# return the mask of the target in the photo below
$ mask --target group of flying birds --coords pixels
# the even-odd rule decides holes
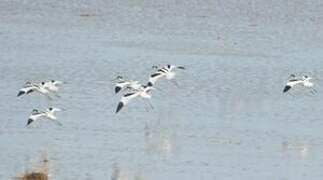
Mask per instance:
[[[180,69],[185,70],[185,67],[181,66],[177,66],[169,64],[158,69],[157,65],[152,67],[157,70],[152,74],[150,76],[147,84],[142,84],[138,82],[140,81],[130,80],[124,80],[122,76],[117,76],[117,81],[115,87],[115,92],[116,94],[122,90],[126,90],[127,91],[121,98],[119,102],[117,107],[116,112],[117,113],[127,104],[133,99],[137,97],[139,97],[145,99],[150,99],[151,97],[152,96],[148,93],[152,90],[155,89],[154,87],[157,81],[158,80],[164,78],[170,80],[174,78],[176,74],[174,70],[176,69]],[[152,105],[147,101],[151,108],[152,108]]]
[[[117,113],[126,105],[132,100],[136,98],[141,98],[147,100],[151,98],[150,91],[156,89],[155,86],[156,82],[161,79],[165,79],[170,80],[174,78],[176,74],[175,69],[185,70],[185,67],[181,66],[177,66],[168,64],[162,67],[152,66],[156,71],[150,75],[148,82],[146,84],[142,84],[138,81],[134,80],[126,80],[121,76],[117,76],[115,84],[115,94],[116,94],[122,91],[126,91],[125,92],[120,99],[115,112]],[[21,88],[17,95],[18,96],[26,95],[34,92],[46,96],[49,100],[53,99],[52,95],[57,97],[61,97],[57,93],[60,86],[65,82],[54,80],[45,82],[37,83],[26,82],[23,88]],[[27,122],[27,126],[33,122],[40,119],[45,119],[55,121],[58,125],[62,125],[57,119],[54,113],[62,110],[58,108],[49,107],[44,111],[40,111],[36,109],[32,110]],[[311,82],[311,77],[304,75],[301,77],[297,77],[293,74],[292,74],[286,84],[282,92],[285,93],[295,86],[302,86],[311,89],[314,94],[316,91],[313,87],[313,82]],[[153,108],[149,101],[146,102]]]
[[[176,69],[180,69],[184,70],[185,68],[182,66],[169,65],[169,64],[159,68],[153,65],[152,69],[153,68],[157,70],[152,74],[150,76],[147,84],[142,84],[138,81],[132,80],[126,80],[121,76],[116,77],[115,90],[116,94],[122,91],[126,91],[126,93],[121,97],[119,102],[117,106],[116,113],[117,113],[127,104],[133,99],[139,97],[145,99],[149,99],[152,97],[149,93],[152,89],[156,89],[153,86],[156,84],[157,80],[164,78],[169,80],[174,78],[176,74],[174,70]],[[38,93],[45,96],[50,100],[53,99],[52,95],[57,97],[61,97],[57,93],[60,86],[65,82],[54,80],[38,83],[26,82],[24,86],[20,89],[17,95],[18,97],[23,95],[27,95],[31,93]],[[58,108],[49,107],[44,111],[40,111],[36,109],[32,110],[31,114],[30,114],[27,122],[27,126],[33,122],[38,120],[43,119],[51,120],[55,122],[59,125],[62,125],[57,119],[54,113],[62,110]],[[148,102],[151,107],[152,109],[152,105]]]
[[[50,100],[54,99],[50,96],[53,95],[57,97],[60,97],[57,93],[59,89],[59,86],[64,83],[61,81],[54,80],[50,80],[50,81],[38,83],[26,82],[23,88],[20,89],[17,95],[18,97],[24,95],[29,94],[35,92],[37,92],[45,96]],[[33,109],[29,117],[27,122],[27,126],[31,124],[33,122],[40,119],[47,119],[51,120],[59,125],[63,125],[58,121],[55,119],[57,119],[55,115],[53,114],[57,111],[61,111],[61,109],[57,108],[49,107],[44,111],[40,111],[37,109]]]

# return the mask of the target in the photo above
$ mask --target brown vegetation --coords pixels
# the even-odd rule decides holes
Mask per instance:
[[[24,176],[20,177],[15,178],[18,180],[48,180],[48,176],[47,172],[32,172],[30,173],[26,173]]]

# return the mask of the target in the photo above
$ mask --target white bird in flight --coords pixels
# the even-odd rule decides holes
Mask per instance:
[[[151,95],[147,93],[151,92],[149,91],[155,88],[148,86],[143,86],[143,88],[138,90],[135,90],[132,92],[127,93],[122,96],[119,102],[117,107],[116,112],[117,113],[127,104],[133,99],[137,97],[140,97],[146,99],[150,99]]]
[[[290,90],[290,89],[296,85],[301,85],[308,88],[312,88],[312,89],[315,94],[316,90],[314,88],[313,90],[314,83],[310,81],[312,78],[306,75],[302,76],[302,78],[295,78],[297,77],[293,74],[290,76],[291,78],[286,84],[283,90],[283,93],[285,93]]]
[[[181,66],[177,66],[168,64],[169,65],[167,65],[163,67],[158,69],[158,67],[157,66],[153,66],[153,68],[157,68],[157,71],[154,73],[150,75],[149,81],[147,85],[150,86],[151,86],[155,85],[156,81],[161,78],[164,77],[169,80],[174,78],[176,74],[174,71],[176,69],[180,69],[185,70],[185,67]]]
[[[29,94],[33,92],[37,92],[41,94],[46,96],[47,98],[51,99],[53,99],[49,96],[50,92],[44,85],[45,85],[45,82],[42,82],[38,84],[29,82],[26,82],[23,88],[20,89],[17,95],[17,97],[18,97],[25,94]]]
[[[128,80],[124,80],[122,76],[119,76],[115,79],[117,79],[117,83],[115,85],[115,92],[116,94],[122,90],[122,89],[137,90],[142,89],[142,85],[138,82],[140,81]]]
[[[53,108],[51,107],[49,108],[45,111],[40,111],[36,109],[33,110],[30,115],[28,119],[26,127],[27,126],[29,125],[33,122],[41,119],[47,119],[57,123],[57,124],[61,126],[62,125],[59,121],[55,120],[57,119],[55,115],[53,114],[57,111],[61,111],[61,109],[57,108]]]

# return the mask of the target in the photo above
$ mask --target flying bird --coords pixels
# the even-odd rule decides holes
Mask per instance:
[[[33,122],[41,119],[45,119],[50,120],[57,123],[57,124],[61,126],[62,125],[59,121],[55,120],[57,119],[55,115],[53,114],[57,111],[61,111],[61,109],[57,108],[53,108],[51,107],[49,108],[45,111],[40,111],[36,109],[33,110],[30,115],[28,119],[27,124],[26,126],[30,125]]]
[[[296,85],[301,85],[308,88],[312,88],[312,89],[314,93],[315,92],[317,91],[311,87],[315,86],[314,85],[314,83],[310,81],[312,78],[306,75],[302,76],[302,78],[296,78],[296,76],[292,74],[290,77],[291,77],[290,81],[289,79],[285,86],[283,90],[283,93],[285,93],[290,90],[290,89]]]
[[[133,99],[137,97],[140,97],[144,99],[150,99],[152,95],[148,94],[154,88],[149,86],[143,86],[143,88],[138,90],[135,90],[131,92],[124,94],[121,98],[119,102],[117,107],[116,112],[117,113],[126,105]]]
[[[176,69],[180,69],[185,70],[185,67],[181,66],[177,66],[168,64],[168,65],[165,66],[161,68],[156,67],[158,66],[153,66],[154,69],[157,69],[157,71],[150,75],[149,81],[147,85],[150,86],[151,86],[155,85],[156,81],[161,78],[164,77],[169,80],[174,78],[176,74],[174,71]]]
[[[33,92],[37,92],[43,95],[44,95],[51,100],[52,98],[49,96],[50,92],[45,86],[45,82],[42,82],[38,84],[29,82],[26,82],[23,88],[20,89],[17,95],[17,97],[27,94],[29,94]]]
[[[140,81],[128,80],[124,80],[122,76],[119,76],[115,79],[117,79],[117,83],[115,85],[115,92],[116,94],[120,92],[122,89],[137,90],[142,89],[142,85],[138,82]]]

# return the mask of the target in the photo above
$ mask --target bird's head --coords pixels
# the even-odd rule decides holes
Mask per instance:
[[[124,79],[123,76],[118,75],[114,80],[120,81]]]
[[[61,111],[61,109],[57,108],[50,107],[49,106],[48,111],[52,112]]]
[[[311,80],[312,78],[306,75],[304,75],[303,78],[303,80]]]

